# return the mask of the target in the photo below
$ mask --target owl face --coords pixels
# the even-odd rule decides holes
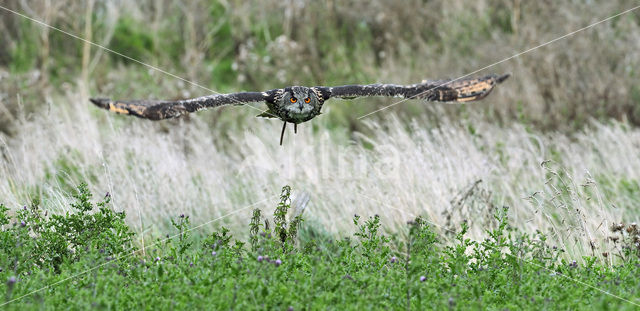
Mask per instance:
[[[318,108],[321,104],[315,92],[311,88],[299,86],[293,86],[285,91],[281,99],[281,105],[286,115],[287,119],[291,119],[292,121],[297,123],[306,121],[314,117],[319,112]]]

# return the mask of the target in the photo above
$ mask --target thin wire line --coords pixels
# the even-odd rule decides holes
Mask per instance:
[[[18,12],[14,11],[3,6],[0,6],[0,8],[34,22],[43,26],[60,32],[81,41],[85,42],[114,54],[152,69],[160,72],[164,74],[180,80],[218,95],[226,95],[210,89],[195,82],[186,79],[159,68],[116,51],[94,42],[88,40],[63,30],[54,26],[49,25],[43,22]],[[252,108],[261,112],[265,112],[264,110],[254,107],[245,103],[240,102],[231,96],[230,97],[231,99],[240,105],[243,105]]]
[[[131,256],[137,252],[141,251],[145,247],[148,248],[164,242],[187,232],[200,228],[213,222],[219,220],[267,201],[273,199],[277,198],[279,196],[273,196],[252,204],[229,213],[189,229],[185,230],[184,232],[173,235],[161,240],[156,241],[156,242],[138,249],[132,248],[126,251],[128,254],[121,255],[110,261],[101,264],[94,267],[70,276],[23,295],[0,304],[0,307],[4,306],[8,304],[46,289],[67,281],[95,270],[106,265],[118,260]]]
[[[570,277],[564,274],[555,274],[563,277],[580,284],[591,288],[599,291],[603,293],[619,299],[626,302],[630,303],[636,306],[640,306],[640,304],[634,302],[592,285],[586,283],[576,279]],[[504,254],[523,261],[553,273],[556,272],[544,266],[509,253],[504,253]],[[392,209],[405,212],[397,208],[392,207],[388,203],[377,200],[361,193],[356,193],[359,195],[374,202],[385,206]],[[455,234],[455,231],[444,227],[433,222],[425,219],[425,221],[437,227]]]
[[[607,21],[640,8],[640,5],[612,16],[539,45],[494,63],[462,76],[433,87],[423,92],[404,99],[357,118],[361,119],[378,112],[399,104],[428,92],[433,89],[459,80],[527,53],[550,44]],[[0,8],[44,26],[55,30],[77,39],[95,46],[122,57],[190,84],[199,87],[215,94],[224,95],[208,88],[186,79],[118,52],[65,31],[2,6]],[[48,285],[39,289],[8,301],[0,305],[3,306],[15,301],[66,281],[94,270],[103,266],[111,262],[107,262]],[[640,305],[599,288],[572,278],[563,274],[558,274],[575,282],[600,291],[611,296],[638,306]],[[271,198],[269,198],[214,219],[184,231],[188,232],[256,205]],[[505,254],[537,266],[549,271],[554,272],[545,267],[510,254],[506,253]],[[177,234],[156,242],[148,246],[153,246],[159,243],[166,241],[179,235]],[[135,252],[117,257],[115,261],[133,255]],[[388,206],[385,202],[381,202],[359,193],[362,196],[369,199]],[[436,226],[452,232],[453,231],[431,222],[426,221]],[[259,111],[263,111],[250,105],[245,105]]]
[[[511,56],[502,60],[496,62],[464,75],[452,80],[442,83],[415,95],[406,98],[399,101],[366,114],[357,118],[359,120],[371,115],[409,100],[419,96],[428,92],[434,89],[454,82],[467,77],[474,74],[502,63],[550,44],[573,35],[584,30],[588,29],[614,18],[630,12],[640,8],[640,4],[639,6],[637,6],[594,23],[554,39]]]

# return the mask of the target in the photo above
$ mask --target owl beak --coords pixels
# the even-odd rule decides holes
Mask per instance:
[[[301,102],[300,101],[299,106],[300,111],[304,110],[303,109],[303,103]]]

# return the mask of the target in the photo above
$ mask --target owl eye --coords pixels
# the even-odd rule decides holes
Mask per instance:
[[[306,103],[308,103],[312,100],[308,97],[304,99],[305,104]]]
[[[297,98],[293,97],[290,98],[291,103],[296,103],[297,102]]]

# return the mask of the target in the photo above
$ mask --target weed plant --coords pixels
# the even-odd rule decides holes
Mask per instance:
[[[356,232],[352,237],[336,238],[323,234],[321,229],[304,223],[300,215],[289,218],[290,188],[284,187],[272,220],[267,219],[259,208],[254,210],[248,226],[250,233],[248,243],[233,238],[225,227],[205,237],[192,230],[190,216],[180,215],[171,220],[174,228],[167,238],[159,239],[142,252],[132,245],[132,231],[124,223],[124,214],[113,212],[109,207],[109,194],[97,204],[91,203],[91,195],[84,184],[75,193],[74,212],[63,215],[41,214],[36,201],[11,216],[4,206],[0,207],[0,280],[0,292],[4,293],[3,308],[9,310],[70,308],[75,309],[279,309],[292,310],[315,309],[493,309],[552,309],[636,309],[639,265],[637,248],[629,248],[637,233],[635,224],[613,226],[612,233],[623,235],[618,241],[626,251],[611,265],[594,257],[585,258],[585,266],[561,258],[562,249],[547,244],[543,233],[522,234],[510,226],[506,208],[498,209],[495,215],[498,226],[487,232],[488,237],[480,242],[466,237],[468,226],[464,221],[455,233],[455,243],[444,244],[429,222],[420,216],[410,220],[401,234],[385,234],[378,215],[369,217],[353,216]]]

